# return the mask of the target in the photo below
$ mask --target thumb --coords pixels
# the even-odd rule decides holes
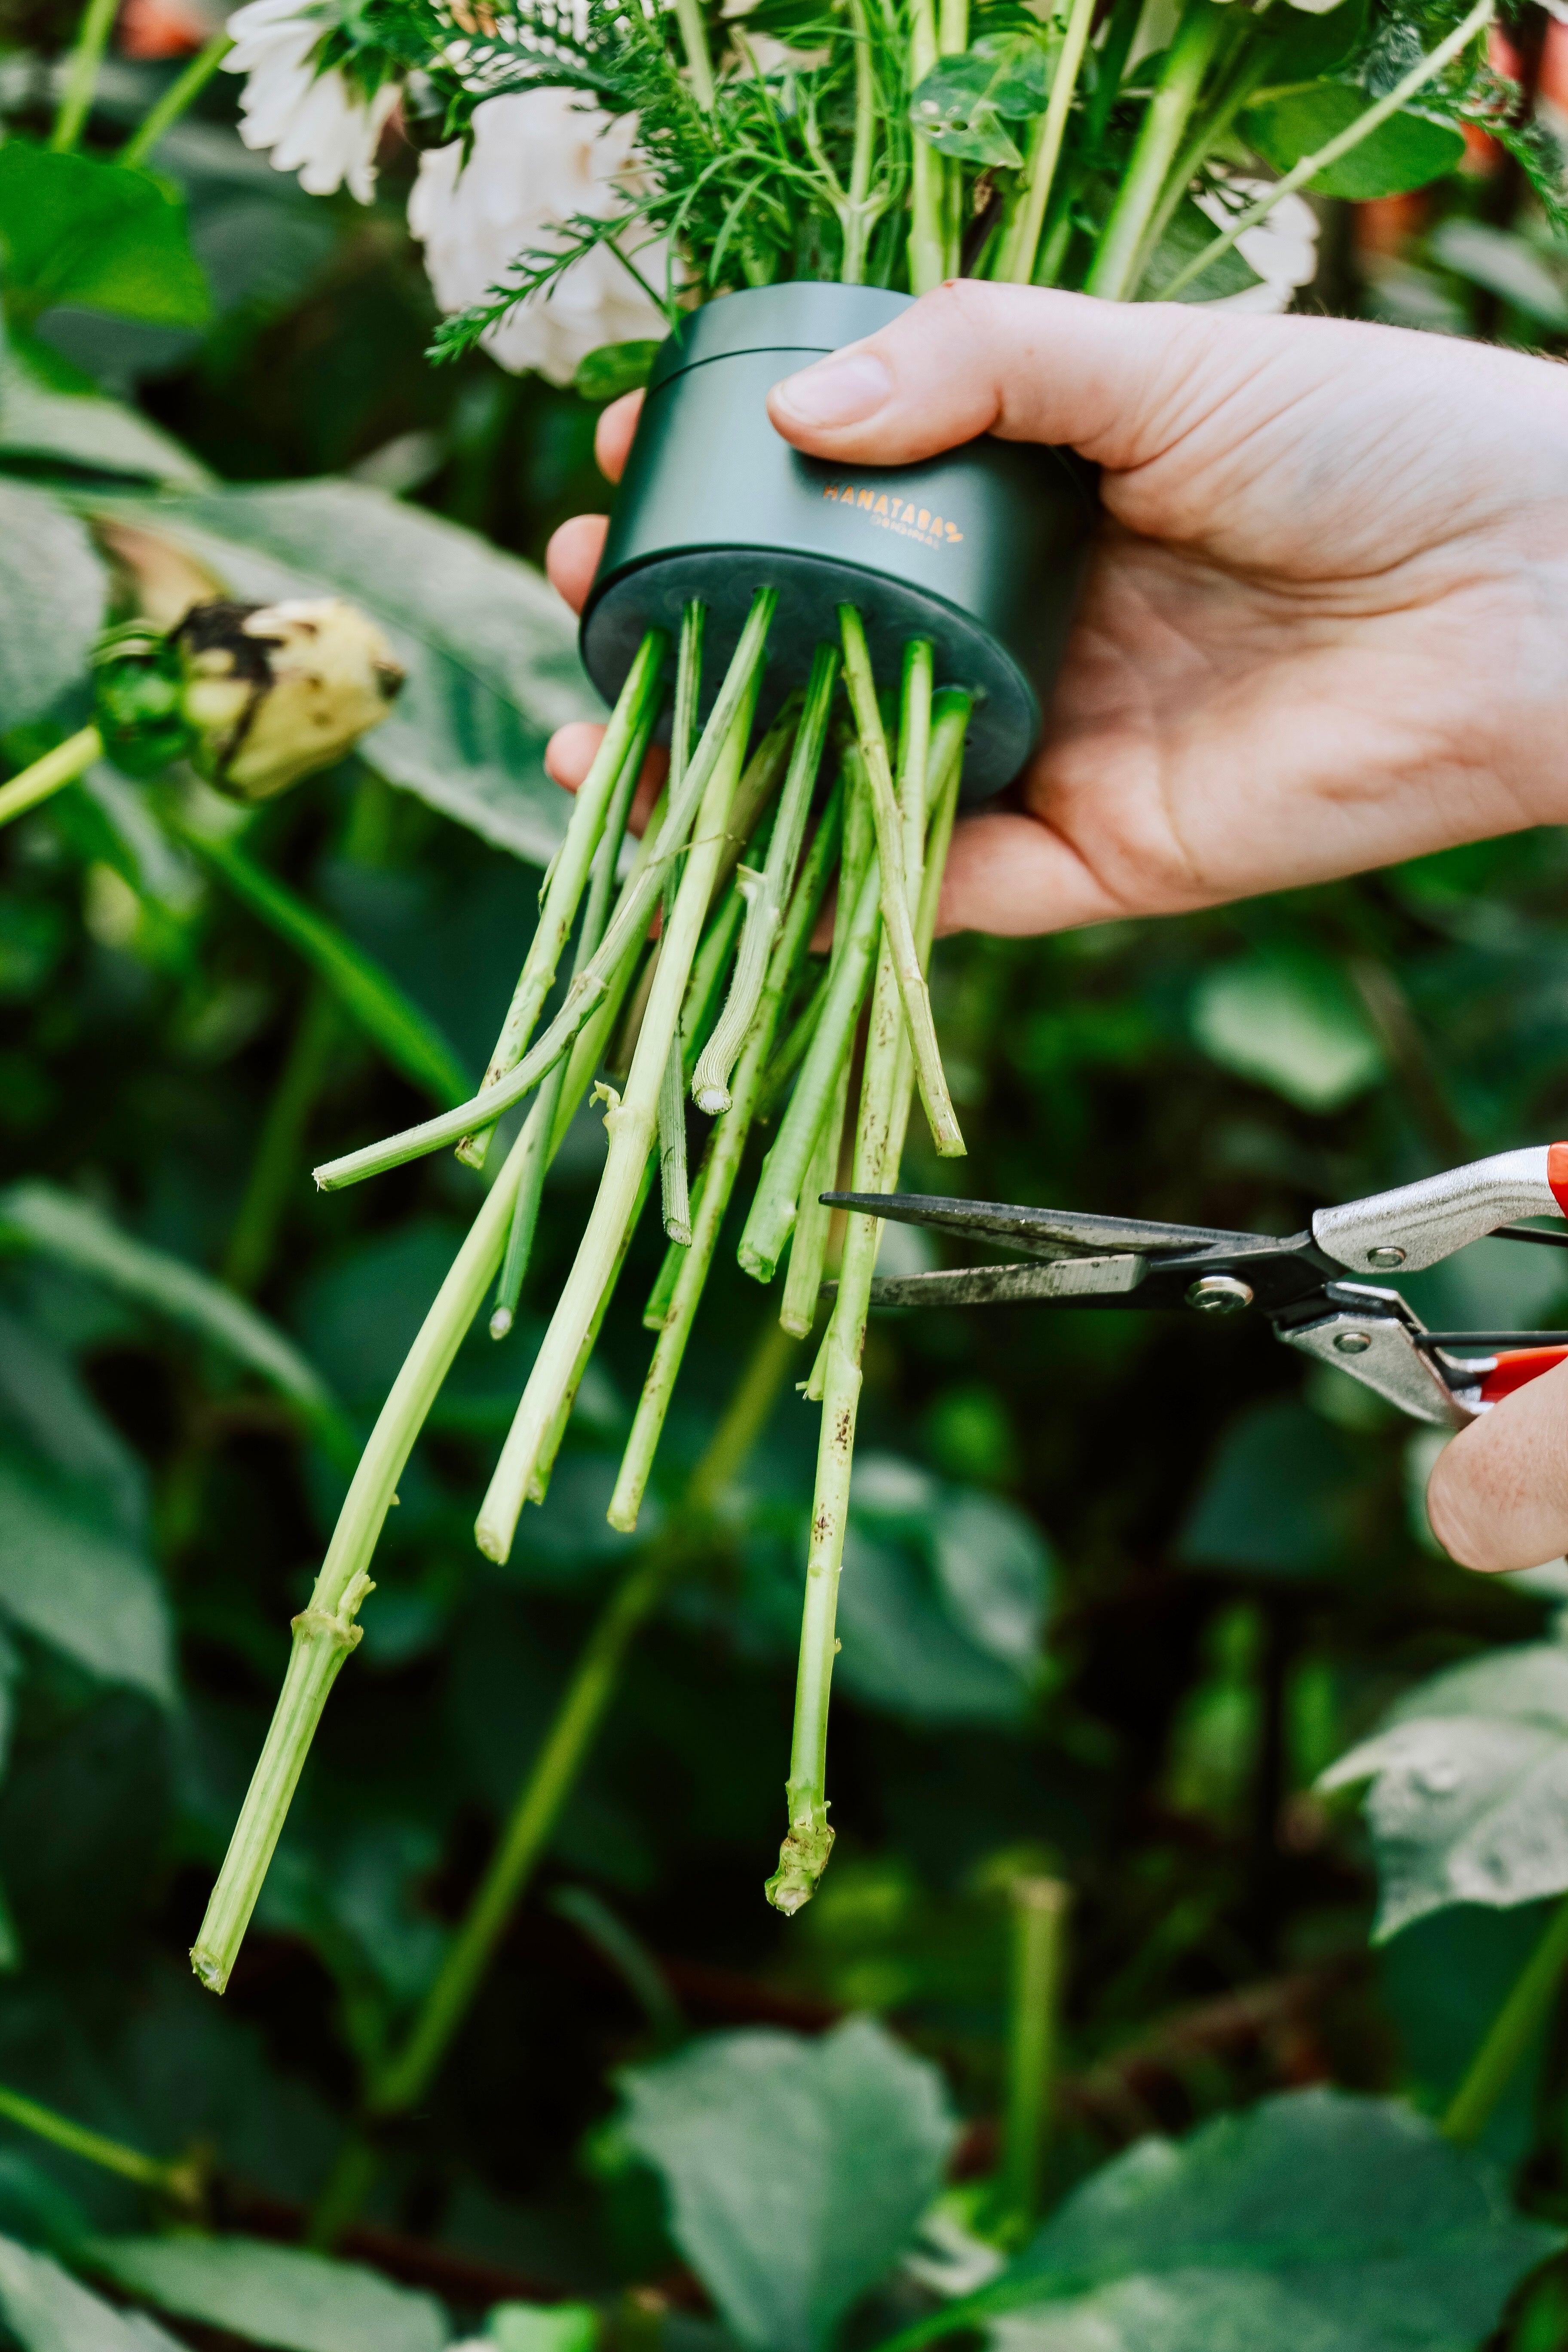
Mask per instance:
[[[1440,1455],[1428,1486],[1427,1512],[1435,1534],[1456,1560],[1468,1568],[1491,1572],[1526,1568],[1554,1559],[1568,1549],[1568,1364],[1567,1360],[1499,1402],[1462,1433]]]
[[[811,455],[883,465],[915,461],[991,431],[1002,438],[1071,446],[1096,462],[1119,470],[1145,462],[1180,436],[1191,415],[1194,379],[1217,370],[1216,394],[1229,392],[1258,361],[1258,329],[1276,322],[1237,318],[1206,320],[1184,305],[1121,305],[1055,290],[950,279],[873,335],[828,355],[773,388],[769,415],[782,436]]]

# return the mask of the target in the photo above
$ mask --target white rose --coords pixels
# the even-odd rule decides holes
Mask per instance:
[[[473,112],[473,147],[465,167],[460,142],[423,155],[409,205],[409,231],[425,245],[426,264],[439,307],[449,314],[481,301],[523,250],[552,246],[552,231],[576,213],[608,218],[621,209],[636,182],[635,121],[588,108],[570,90],[550,87],[487,100]],[[543,295],[521,303],[483,339],[493,358],[513,373],[536,370],[554,384],[568,383],[583,358],[604,344],[663,337],[668,323],[615,253],[601,245],[564,272]],[[662,289],[668,268],[666,242],[634,226],[626,249],[649,284]]]
[[[1261,314],[1285,312],[1299,288],[1311,281],[1316,272],[1318,222],[1310,204],[1300,194],[1283,197],[1265,219],[1237,239],[1237,249],[1262,282],[1204,306]],[[1220,229],[1227,227],[1235,215],[1235,207],[1215,193],[1196,197],[1197,207]],[[1246,205],[1268,194],[1270,183],[1237,178],[1228,186]]]
[[[236,46],[224,61],[224,70],[248,76],[240,101],[239,136],[250,150],[270,151],[274,169],[298,173],[300,186],[310,194],[328,195],[344,183],[361,204],[372,202],[378,142],[399,94],[396,81],[385,82],[367,102],[336,67],[319,73],[311,61],[331,21],[303,0],[251,0],[228,20],[226,30]]]

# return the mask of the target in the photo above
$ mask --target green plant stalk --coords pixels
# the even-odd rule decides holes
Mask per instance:
[[[782,1098],[809,1047],[823,1010],[831,970],[826,959],[818,959],[818,969],[808,991],[801,991],[804,1000],[800,1010],[790,1023],[782,1043],[776,1048],[759,1091],[755,1117],[765,1122]]]
[[[292,1622],[293,1645],[281,1694],[191,1956],[194,1971],[207,1989],[220,1994],[226,1985],[332,1683],[360,1636],[356,1612],[373,1587],[367,1570],[399,1479],[428,1411],[500,1265],[525,1154],[520,1135],[481,1207],[393,1384],[358,1464],[308,1606]]]
[[[1313,178],[1354,148],[1414,97],[1489,25],[1495,13],[1494,0],[1479,0],[1462,22],[1391,89],[1314,154],[1303,158],[1268,190],[1266,195],[1243,210],[1162,289],[1161,300],[1173,300],[1251,228],[1262,222],[1285,197],[1308,185]]]
[[[479,1118],[488,1125],[532,1089],[566,1051],[608,992],[626,956],[641,944],[662,891],[664,873],[683,846],[742,702],[753,698],[776,592],[759,590],[696,755],[678,793],[669,797],[657,850],[625,892],[599,950],[568,990],[563,1008],[515,1069],[494,1087],[452,1111],[318,1168],[313,1177],[321,1190],[337,1190],[456,1141]]]
[[[939,286],[948,273],[946,233],[946,159],[917,131],[911,134],[911,186],[908,258],[911,291],[918,296]],[[911,0],[910,17],[910,81],[911,93],[936,66],[939,56],[935,0]]]
[[[163,827],[186,845],[242,904],[306,961],[330,989],[353,1022],[400,1075],[443,1104],[463,1104],[472,1081],[437,1028],[375,961],[321,915],[248,856],[236,843],[206,835],[190,824],[166,794],[159,799],[158,813]]]
[[[1255,47],[1222,75],[1214,101],[1189,128],[1188,134],[1175,158],[1158,203],[1151,217],[1136,263],[1132,284],[1141,287],[1152,258],[1205,155],[1212,153],[1230,131],[1241,110],[1261,81],[1267,59]],[[1236,37],[1244,37],[1238,27],[1233,35],[1230,58],[1234,60]]]
[[[0,2086],[0,2116],[68,2153],[125,2179],[141,2188],[185,2204],[194,2203],[200,2185],[197,2168],[189,2162],[155,2158],[140,2150],[82,2126],[49,2107],[5,2086]]]
[[[836,1187],[848,1096],[851,1063],[845,1056],[828,1116],[822,1125],[805,1176],[792,1236],[780,1317],[781,1328],[802,1339],[809,1335],[816,1318],[834,1212],[819,1196]]]
[[[702,112],[711,117],[714,110],[716,93],[706,29],[699,0],[675,0],[675,10],[683,49],[691,80],[692,92]]]
[[[996,281],[1032,284],[1044,225],[1070,111],[1095,15],[1096,0],[1072,0],[1063,44],[1058,56],[1046,110],[1036,122],[1022,172],[1011,194],[1000,240],[988,274]]]
[[[584,1337],[569,1381],[560,1399],[529,1474],[526,1500],[539,1506],[545,1499],[555,1460],[567,1428],[580,1385],[595,1349],[605,1317],[613,1300],[633,1238],[652,1189],[654,1164],[651,1157],[642,1175],[633,1211],[605,1288]]]
[[[668,1240],[679,1246],[689,1246],[692,1230],[687,1150],[685,1096],[682,1065],[682,1042],[679,1025],[668,1049],[659,1088],[657,1114],[661,1195],[662,1223]]]
[[[0,827],[5,825],[74,782],[103,755],[102,737],[95,725],[79,730],[0,786]]]
[[[558,1147],[557,1115],[569,1085],[570,1064],[564,1059],[545,1077],[523,1130],[528,1139],[528,1154],[519,1186],[489,1324],[491,1339],[503,1339],[512,1328],[536,1230],[546,1170]],[[628,815],[658,712],[651,707],[646,712],[646,725],[632,738],[607,811],[574,953],[573,978],[576,978],[602,940]]]
[[[70,152],[76,149],[94,100],[101,62],[118,15],[120,0],[88,0],[68,61],[61,100],[48,143],[53,152]]]
[[[114,159],[125,167],[142,167],[174,124],[184,114],[221,66],[235,44],[226,32],[212,37],[157,100]]]
[[[1188,0],[1139,131],[1129,164],[1101,236],[1084,288],[1089,294],[1109,299],[1131,299],[1136,289],[1136,271],[1148,227],[1227,22],[1226,8],[1215,0]]]
[[[855,110],[849,186],[840,215],[843,237],[840,283],[863,283],[869,231],[880,208],[873,205],[870,196],[876,131],[876,90],[864,0],[847,0],[855,46]]]
[[[641,643],[588,772],[574,798],[566,834],[546,876],[538,920],[512,999],[480,1088],[491,1087],[515,1067],[525,1050],[555,978],[559,960],[569,937],[611,804],[634,743],[649,740],[663,692],[663,668],[669,644],[664,631],[649,630]],[[457,1156],[473,1168],[482,1167],[492,1130],[489,1126],[460,1140]]]
[[[901,821],[901,845],[906,876],[918,876],[922,866],[927,822],[926,784],[931,747],[935,646],[927,639],[912,639],[905,646],[901,681],[897,792]]]
[[[661,1207],[665,1231],[673,1244],[689,1243],[691,1213],[689,1190],[681,1042],[679,1032],[671,1043],[660,1089],[658,1113]],[[701,667],[701,644],[707,608],[690,601],[684,606],[679,652],[670,757],[670,782],[677,790],[685,774],[695,736]],[[666,875],[661,927],[667,930],[672,917],[680,868],[679,860]]]
[[[1062,1882],[1048,1877],[1030,1876],[1016,1880],[1009,1889],[1011,1910],[1011,1963],[1005,2093],[998,2189],[1010,2239],[1021,2243],[1038,2214],[1044,2158],[1049,2136],[1058,2057],[1058,2021],[1065,1958],[1065,1930],[1071,1892]]]
[[[280,1220],[298,1181],[301,1146],[309,1118],[321,1093],[333,1052],[343,1033],[336,1001],[321,981],[312,978],[282,1072],[268,1100],[244,1196],[226,1248],[221,1277],[229,1287],[248,1297],[257,1291],[270,1263]]]
[[[1568,1902],[1566,1898],[1557,1906],[1533,1950],[1489,2028],[1443,2117],[1440,2128],[1449,2139],[1467,2146],[1479,2138],[1529,2046],[1555,2000],[1568,1959]]]
[[[879,1219],[849,1215],[838,1292],[824,1342],[823,1407],[786,1798],[789,1827],[765,1892],[773,1906],[790,1916],[812,1899],[834,1842],[826,1791],[826,1730],[836,1633],[837,1604],[861,1379],[860,1363],[870,1284],[882,1228]],[[874,993],[856,1139],[854,1189],[869,1191],[892,1189],[912,1094],[913,1065],[885,940]],[[932,738],[931,788],[933,812],[923,874],[920,876],[919,933],[923,961],[933,938],[941,886],[956,805],[969,698],[945,694]]]
[[[672,1241],[668,1245],[643,1310],[643,1328],[657,1332],[664,1328],[679,1275],[687,1256],[689,1244],[683,1246]],[[691,1187],[691,1214],[694,1233],[700,1220],[702,1193],[712,1152],[712,1134]]]
[[[626,1532],[635,1528],[666,1417],[749,1136],[757,1095],[784,996],[806,952],[838,851],[844,794],[840,785],[830,801],[804,864],[736,1071],[731,1105],[715,1125],[689,1249],[684,1252],[628,1437],[607,1514],[611,1526]]]
[[[846,679],[870,788],[881,878],[882,917],[889,960],[912,1045],[917,1081],[936,1150],[943,1157],[963,1156],[966,1149],[947,1087],[924,977],[915,945],[897,799],[863,625],[853,605],[838,606],[844,652]]]
[[[1147,0],[1114,0],[1105,36],[1097,53],[1095,86],[1087,100],[1084,119],[1085,144],[1091,153],[1100,147],[1120,89],[1128,61]]]
[[[961,267],[963,229],[963,180],[962,168],[951,161],[944,171],[943,214],[944,277],[957,276]],[[969,0],[939,0],[938,47],[941,57],[962,55],[969,46]]]
[[[658,1096],[723,844],[724,825],[742,768],[761,663],[747,664],[747,688],[738,708],[726,712],[721,694],[689,772],[708,772],[703,796],[671,921],[660,942],[659,964],[623,1097],[612,1100],[605,1119],[610,1139],[605,1166],[586,1231],[552,1318],[476,1523],[476,1540],[484,1555],[501,1563],[507,1559],[531,1473],[625,1239],[657,1129]],[[776,593],[763,589],[754,607],[771,620]],[[721,723],[725,730],[710,762],[702,755]]]
[[[748,1037],[768,977],[774,938],[793,887],[806,822],[825,746],[838,665],[837,648],[820,645],[815,651],[805,698],[762,875],[749,897],[734,977],[722,1012],[696,1065],[692,1091],[698,1108],[713,1117],[730,1107],[729,1076]]]

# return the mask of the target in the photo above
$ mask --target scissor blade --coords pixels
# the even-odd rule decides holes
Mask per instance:
[[[907,1276],[875,1276],[870,1288],[870,1304],[887,1307],[969,1306],[1019,1301],[1120,1297],[1136,1290],[1147,1269],[1147,1260],[1139,1254],[1125,1254],[928,1272]]]
[[[1155,1255],[1193,1251],[1216,1245],[1243,1250],[1280,1248],[1285,1245],[1266,1237],[1226,1231],[1026,1206],[951,1200],[940,1196],[825,1192],[820,1199],[831,1205],[971,1237],[1008,1244],[1036,1256],[1056,1261],[1066,1255],[1095,1255],[1110,1252]]]

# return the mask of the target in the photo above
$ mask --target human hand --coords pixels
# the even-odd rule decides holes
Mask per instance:
[[[1501,1400],[1459,1434],[1441,1454],[1428,1484],[1427,1514],[1439,1541],[1461,1565],[1492,1573],[1538,1565],[1568,1550],[1568,1362],[1564,1362]]]
[[[1121,917],[1170,913],[1332,877],[1568,814],[1561,751],[1568,690],[1568,387],[1552,362],[1444,338],[1345,321],[1207,313],[1202,306],[1107,304],[1068,293],[957,280],[926,297],[884,330],[775,386],[769,407],[775,426],[803,451],[846,463],[913,462],[982,434],[1072,446],[1100,465],[1106,520],[1041,749],[1007,802],[964,819],[956,831],[942,898],[942,928],[1027,934]],[[604,518],[580,516],[560,529],[548,551],[551,579],[580,610],[603,545]],[[613,480],[626,463],[641,395],[628,395],[600,419],[599,461]],[[563,729],[546,756],[551,774],[574,788],[585,771],[598,730]]]

